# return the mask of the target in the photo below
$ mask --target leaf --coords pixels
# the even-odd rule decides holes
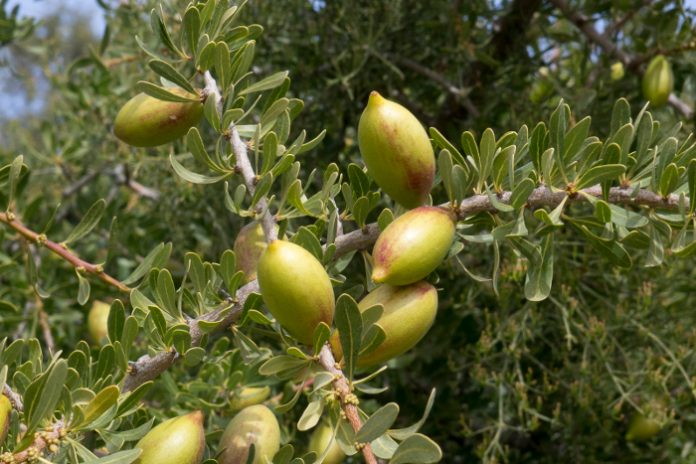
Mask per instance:
[[[63,392],[62,387],[65,383],[67,376],[68,368],[67,361],[63,359],[58,359],[51,367],[49,371],[45,373],[38,379],[34,382],[40,382],[40,386],[35,392],[34,400],[29,406],[26,411],[26,416],[28,420],[27,429],[27,433],[33,432],[43,420],[52,416],[56,406]],[[25,401],[25,407],[27,406]]]
[[[436,395],[436,390],[437,389],[433,388],[429,396],[424,412],[422,416],[417,422],[410,426],[405,428],[391,430],[388,432],[390,436],[398,440],[404,440],[410,436],[416,433],[423,425],[427,419],[429,415],[434,404],[435,399]]]
[[[159,7],[159,13],[154,9],[152,9],[150,15],[152,31],[158,34],[163,45],[180,57],[185,58],[185,54],[176,47],[173,42],[165,24],[163,19],[164,15],[161,4]]]
[[[391,402],[378,409],[362,426],[355,436],[355,441],[359,443],[368,443],[383,435],[394,423],[399,413],[399,407],[397,403]]]
[[[274,74],[264,79],[241,90],[238,94],[240,96],[252,93],[259,92],[272,89],[277,87],[282,84],[288,75],[288,71],[283,71]]]
[[[538,262],[532,262],[527,273],[525,284],[525,297],[531,301],[541,301],[545,299],[549,296],[551,290],[553,278],[554,251],[553,242],[554,234],[550,233],[545,236],[541,248],[541,260]]]
[[[23,165],[23,156],[19,154],[13,161],[10,167],[9,176],[9,189],[7,209],[9,210],[12,206],[20,178],[21,173]]]
[[[426,436],[421,434],[414,434],[402,442],[399,446],[391,459],[390,464],[425,464],[436,463],[442,459],[442,452],[440,448],[436,443]]]
[[[189,48],[190,52],[195,55],[197,51],[198,41],[200,36],[201,22],[200,14],[197,8],[191,6],[186,9],[183,20],[183,32]]]
[[[158,272],[155,295],[155,299],[160,307],[166,311],[172,317],[176,319],[181,319],[182,317],[181,313],[176,303],[176,289],[170,272],[166,269],[163,269]]]
[[[167,62],[160,60],[151,60],[148,64],[151,69],[157,74],[191,93],[196,93],[193,87],[183,75]]]
[[[170,154],[169,159],[171,165],[177,175],[186,181],[195,184],[211,184],[219,182],[231,176],[231,173],[227,173],[217,176],[210,177],[190,171],[178,162],[173,154]]]
[[[66,245],[80,239],[86,235],[98,224],[102,217],[106,207],[106,200],[100,199],[93,204],[82,219],[63,242]]]
[[[688,184],[688,189],[690,202],[689,209],[689,214],[693,215],[696,210],[696,159],[692,159],[689,163],[687,172]]]
[[[77,302],[81,305],[85,305],[89,299],[91,291],[91,286],[89,280],[79,271],[75,268],[75,273],[78,279],[79,284],[78,289]]]
[[[159,100],[177,102],[199,102],[201,99],[179,95],[171,92],[165,88],[146,81],[139,81],[136,85],[136,90],[143,92]]]
[[[300,431],[306,431],[314,428],[321,418],[324,407],[324,400],[320,398],[309,402],[297,424],[297,429]]]
[[[526,202],[529,196],[534,190],[536,186],[535,182],[529,178],[525,178],[518,184],[514,188],[510,197],[510,205],[516,210],[522,207]]]
[[[171,253],[172,247],[171,243],[166,244],[162,243],[156,247],[145,257],[141,263],[127,278],[121,282],[125,285],[130,285],[134,283],[142,277],[154,267],[159,267],[167,262]]]
[[[335,325],[339,332],[345,366],[345,372],[347,377],[352,380],[355,366],[360,350],[360,345],[363,327],[361,314],[357,304],[349,294],[341,294],[336,302],[335,317]]]
[[[87,460],[82,463],[84,464],[130,464],[134,462],[142,453],[142,449],[138,448],[133,449],[124,451],[120,451],[97,459]]]
[[[624,165],[616,164],[608,164],[593,167],[586,172],[580,175],[580,176],[576,183],[576,187],[578,190],[592,186],[602,182],[615,179],[620,175],[625,172],[626,168]]]
[[[81,428],[90,424],[97,419],[110,408],[116,404],[120,394],[119,388],[115,385],[110,385],[101,390],[82,411],[83,413],[83,420],[78,424],[74,425],[75,428]]]
[[[312,341],[313,339],[314,354],[319,353],[323,345],[329,340],[331,333],[329,326],[325,322],[320,322],[317,326],[314,331]]]

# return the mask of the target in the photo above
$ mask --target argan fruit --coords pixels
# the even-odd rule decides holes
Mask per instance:
[[[619,61],[617,61],[611,65],[610,70],[611,80],[616,81],[621,80],[624,76],[625,75],[625,71],[623,63]]]
[[[269,386],[264,386],[262,387],[244,387],[240,389],[232,394],[229,403],[232,410],[237,411],[249,406],[258,404],[266,400],[270,396],[271,390]]]
[[[4,395],[0,393],[0,449],[6,439],[9,431],[12,407],[11,403],[8,398]]]
[[[632,418],[626,435],[626,440],[631,441],[638,441],[649,440],[658,434],[662,430],[662,425],[658,420],[651,418],[637,412]]]
[[[108,331],[107,324],[111,307],[110,304],[97,300],[93,302],[87,318],[89,336],[93,343],[98,344],[103,344],[108,337]]]
[[[189,414],[169,419],[163,422],[152,429],[137,443],[136,448],[141,448],[143,452],[134,464],[198,464],[202,463],[205,446],[205,434],[203,426],[203,414],[200,410]]]
[[[323,322],[330,326],[332,324],[335,306],[334,294],[330,279],[323,266],[311,253],[300,246],[284,240],[274,240],[267,247],[260,259],[257,268],[257,276],[263,300],[271,313],[278,321],[295,339],[305,344],[311,344],[314,331],[319,323]]]
[[[394,285],[406,285],[421,280],[437,268],[446,256],[454,239],[455,227],[452,215],[447,211],[438,207],[423,206],[412,210],[395,219],[379,236],[373,248],[373,265],[372,280],[377,283],[386,283]]]
[[[254,444],[255,451],[253,464],[268,464],[280,448],[280,429],[277,419],[271,410],[263,405],[254,405],[245,408],[241,411],[230,421],[221,438],[219,448],[221,453],[218,459],[218,464],[234,464],[247,463],[250,445]]]
[[[656,55],[650,62],[643,76],[642,87],[644,96],[650,103],[653,107],[659,107],[667,103],[669,96],[673,90],[674,84],[674,78],[670,64],[666,58],[662,55]]]
[[[361,116],[358,128],[358,138],[359,148],[369,174],[387,195],[406,208],[412,208],[424,204],[432,187],[435,174],[435,161],[433,149],[428,136],[422,125],[412,113],[400,104],[385,99],[375,90],[370,95],[367,106]]]
[[[435,319],[438,305],[438,297],[436,288],[426,281],[422,281],[406,286],[394,286],[385,284],[376,288],[362,299],[358,304],[358,308],[362,312],[375,305],[383,305],[383,314],[376,323],[384,330],[385,338],[383,342],[372,351],[360,356],[357,362],[357,367],[367,367],[385,362],[406,352],[415,346],[425,335],[431,327]],[[330,341],[333,351],[337,358],[342,358],[342,350],[338,333],[335,330]]]
[[[242,228],[235,240],[233,248],[236,258],[236,262],[237,270],[241,270],[245,274],[244,282],[246,283],[256,279],[257,275],[256,269],[258,262],[266,247],[265,235],[261,224],[257,222],[252,222]]]
[[[317,458],[328,452],[321,464],[340,464],[345,460],[346,456],[341,449],[337,441],[333,436],[333,432],[331,426],[325,422],[321,422],[315,429],[311,436],[309,443],[309,451],[316,453]]]
[[[203,104],[198,96],[176,87],[168,88],[171,93],[183,96],[198,99],[194,102],[176,102],[160,100],[141,92],[126,102],[117,115],[114,124],[114,134],[122,141],[136,147],[152,147],[168,143],[185,135],[190,128],[198,123],[203,113]]]

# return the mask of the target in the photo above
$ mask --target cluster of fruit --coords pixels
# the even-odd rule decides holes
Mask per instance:
[[[405,208],[414,208],[396,219],[383,230],[374,246],[372,280],[379,285],[358,303],[361,312],[376,305],[384,307],[378,323],[386,336],[380,346],[358,358],[358,368],[385,362],[409,350],[421,340],[434,322],[438,304],[437,289],[424,279],[443,262],[454,239],[456,215],[446,209],[422,205],[427,201],[435,176],[435,157],[429,137],[416,117],[404,107],[372,92],[358,126],[359,147],[369,173],[384,192]],[[321,322],[332,325],[335,307],[335,296],[329,276],[323,266],[309,251],[287,240],[275,240],[267,245],[260,224],[252,223],[244,228],[236,239],[234,248],[240,268],[248,281],[257,278],[265,305],[281,326],[300,343],[310,344],[316,327]],[[175,140],[200,120],[203,102],[166,102],[141,94],[128,101],[116,117],[114,133],[123,141],[135,146],[156,146]],[[254,431],[263,424],[264,443],[256,442],[256,455],[272,456],[279,444],[277,420],[265,406],[255,405],[243,409],[229,425],[221,440],[221,462],[245,462],[237,458],[249,448]],[[203,447],[202,414],[197,412],[164,422],[150,432],[138,445],[145,450],[140,463],[161,462],[160,454],[170,456],[172,450],[161,437],[172,437],[171,429],[181,429],[186,441],[191,443],[185,456],[179,456],[177,462],[199,462]],[[314,445],[326,447],[331,434],[321,428],[315,432]],[[330,343],[339,362],[342,357],[339,335],[335,329]],[[178,96],[196,97],[178,90]],[[92,338],[101,339],[105,333],[95,333]]]

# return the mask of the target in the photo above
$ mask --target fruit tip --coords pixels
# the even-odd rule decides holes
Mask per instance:
[[[386,277],[386,273],[384,269],[382,268],[374,268],[371,277],[374,282],[377,283],[382,283]]]
[[[385,100],[381,95],[380,93],[374,90],[372,92],[371,90],[369,97],[368,104],[381,104]]]
[[[204,414],[201,410],[197,410],[189,414],[189,417],[194,421],[198,423],[202,423],[204,418]]]

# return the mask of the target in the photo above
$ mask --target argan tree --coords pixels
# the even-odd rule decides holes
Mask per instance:
[[[99,2],[108,23],[103,35],[77,59],[64,62],[59,41],[38,51],[42,25],[20,19],[3,1],[2,43],[15,57],[31,52],[50,92],[42,114],[6,122],[0,180],[2,291],[0,295],[0,463],[223,464],[510,462],[693,461],[694,360],[696,140],[692,137],[691,12],[678,2],[579,2],[524,0],[505,2],[315,2],[139,1]]]

